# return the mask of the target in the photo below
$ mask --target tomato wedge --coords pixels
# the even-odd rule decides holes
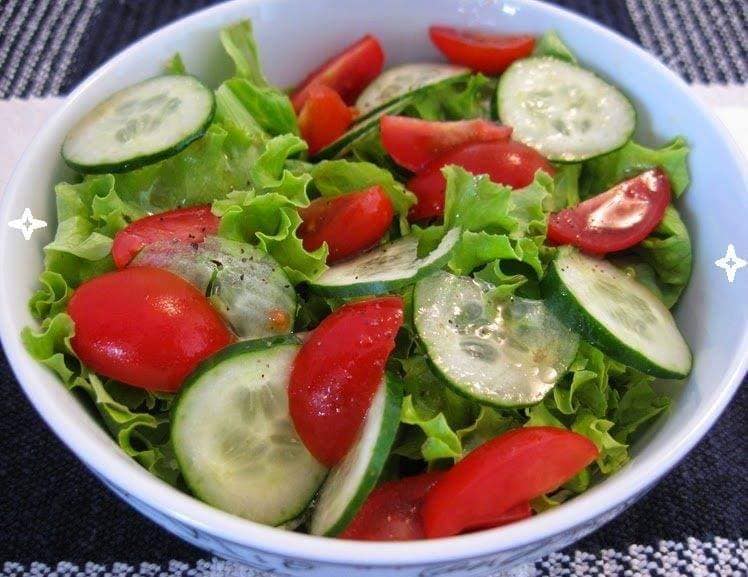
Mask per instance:
[[[532,516],[532,508],[529,502],[525,502],[514,506],[504,512],[497,515],[483,525],[477,525],[464,532],[472,532],[499,527],[519,521],[528,518]]]
[[[308,97],[302,108],[298,118],[301,135],[308,144],[309,148],[309,154],[313,155],[345,133],[353,120],[353,112],[343,101],[338,93],[324,85],[317,85],[309,88]]]
[[[354,442],[383,375],[386,361],[395,344],[395,337],[403,321],[403,302],[400,296],[387,296],[353,302],[342,306],[325,319],[312,332],[295,359],[289,386],[289,408],[296,430],[307,448],[319,461],[329,467],[335,465],[348,451]]]
[[[430,490],[444,475],[444,471],[435,471],[384,483],[372,492],[349,525],[339,537],[344,539],[374,541],[405,541],[426,539],[422,517],[423,501]],[[494,527],[506,524],[529,517],[532,513],[529,503],[522,503],[499,515],[489,526]]]
[[[429,35],[433,43],[447,58],[450,62],[467,67],[477,72],[493,75],[501,73],[514,61],[530,55],[534,49],[535,41],[534,37],[527,35],[501,35],[481,32],[474,30],[459,29],[442,26],[430,26]]]
[[[233,338],[222,319],[202,293],[180,277],[165,270],[148,267],[137,267],[108,273],[86,282],[75,291],[66,309],[75,324],[75,334],[71,341],[73,349],[84,364],[97,373],[130,385],[150,390],[173,392],[179,389],[183,380],[198,363],[231,342]]]
[[[153,215],[134,221],[115,235],[112,247],[112,256],[117,268],[123,268],[148,244],[160,241],[175,241],[195,243],[202,243],[206,235],[216,234],[219,226],[219,218],[212,214],[210,205],[203,205],[173,210]]]
[[[384,63],[385,55],[380,43],[374,36],[368,34],[326,62],[319,68],[310,74],[300,85],[293,94],[291,99],[297,113],[301,110],[309,95],[309,91],[313,86],[322,85],[328,86],[337,92],[347,104],[353,104],[358,96],[370,82],[381,73]]]
[[[563,210],[550,216],[547,234],[549,241],[555,244],[571,244],[588,253],[601,254],[628,249],[645,239],[659,224],[671,199],[671,187],[667,176],[662,169],[657,168],[645,172],[635,177],[620,183],[609,190],[586,200],[575,207]]]
[[[456,535],[468,530],[489,527],[505,512],[532,499],[557,488],[595,460],[599,451],[589,439],[576,433],[553,427],[530,427],[512,430],[478,447],[444,475],[425,497],[423,508],[423,517],[426,536],[432,538]]]
[[[306,250],[312,251],[327,243],[329,251],[328,262],[334,262],[352,256],[373,246],[388,231],[394,215],[394,209],[388,194],[379,186],[374,186],[364,190],[332,198],[318,198],[307,207],[299,211],[303,222],[299,228],[298,233]]]
[[[402,541],[424,539],[425,535],[421,518],[421,508],[423,500],[428,492],[445,473],[437,471],[383,483],[372,492],[349,525],[340,536],[344,539],[376,541]]]
[[[481,119],[446,122],[430,121],[400,116],[385,116],[380,119],[381,141],[386,151],[398,165],[414,172],[418,171],[441,154],[465,144],[509,139],[512,131],[510,127],[500,125]]]
[[[409,214],[409,220],[414,221],[442,216],[444,208],[444,195],[446,184],[441,168],[451,164],[460,166],[474,174],[486,174],[494,182],[517,188],[521,188],[531,183],[537,170],[542,170],[552,175],[555,171],[550,163],[537,151],[519,142],[508,140],[504,141],[484,142],[469,144],[444,153],[432,161],[420,172],[408,181],[406,187],[416,195],[418,201]]]

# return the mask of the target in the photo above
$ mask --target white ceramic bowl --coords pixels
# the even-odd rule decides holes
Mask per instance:
[[[748,181],[743,160],[716,121],[692,96],[687,85],[649,55],[623,38],[571,13],[530,0],[479,1],[439,0],[237,0],[196,14],[155,32],[105,64],[74,91],[28,148],[2,198],[0,237],[0,295],[2,343],[25,393],[48,424],[78,457],[123,499],[162,526],[199,547],[258,568],[294,575],[337,576],[475,576],[493,574],[496,569],[535,559],[572,542],[601,526],[636,500],[691,449],[717,419],[744,376],[748,365],[748,271],[740,271],[732,285],[714,263],[732,242],[743,257],[748,256]],[[687,384],[673,388],[676,398],[672,415],[660,420],[634,450],[631,462],[621,472],[562,507],[508,527],[438,541],[409,543],[359,543],[313,537],[258,525],[216,510],[164,484],[126,457],[59,382],[25,353],[18,336],[23,326],[33,323],[26,306],[42,267],[42,247],[51,239],[54,228],[53,184],[66,174],[58,152],[67,130],[91,107],[113,91],[160,72],[162,63],[180,50],[190,71],[215,84],[229,73],[229,63],[219,47],[218,29],[246,16],[253,19],[265,69],[273,82],[290,86],[321,61],[367,31],[376,34],[383,42],[390,63],[439,58],[427,39],[426,27],[433,23],[480,26],[508,32],[557,30],[585,64],[602,73],[633,97],[639,112],[639,140],[653,144],[683,133],[694,147],[690,159],[693,181],[681,205],[694,240],[695,274],[675,315],[695,354],[695,367]],[[28,241],[4,223],[19,217],[25,207],[51,224]]]

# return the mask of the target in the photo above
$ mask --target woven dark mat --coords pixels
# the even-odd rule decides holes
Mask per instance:
[[[20,392],[4,357],[0,354],[0,385],[5,413],[0,421],[0,561],[13,560],[26,564],[37,561],[55,564],[58,560],[137,563],[148,561],[162,564],[174,559],[190,562],[206,555],[173,537],[125,505],[104,488],[49,431]],[[215,2],[209,0],[0,0],[0,97],[66,93],[98,65],[120,49],[164,23]],[[655,544],[662,539],[681,541],[690,536],[705,540],[715,535],[732,539],[742,538],[748,513],[748,491],[746,483],[746,412],[748,396],[744,385],[721,420],[697,448],[644,499],[601,530],[574,546],[578,549],[595,552],[604,548],[625,549],[632,543]],[[748,4],[743,0],[562,0],[557,3],[588,15],[646,47],[691,82],[747,82]]]
[[[214,4],[217,0],[1,0],[0,5],[0,97],[55,94],[68,92],[98,65],[135,40],[162,25],[196,10]],[[555,3],[583,14],[619,32],[648,49],[689,81],[719,83],[748,81],[748,3],[744,0],[557,0]]]

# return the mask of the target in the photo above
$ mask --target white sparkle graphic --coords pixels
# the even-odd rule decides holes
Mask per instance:
[[[715,265],[726,271],[728,282],[733,283],[738,270],[745,267],[748,263],[747,261],[738,257],[733,244],[729,244],[725,256],[715,261]]]
[[[34,218],[30,208],[25,208],[22,214],[21,218],[10,221],[8,224],[11,228],[20,229],[26,241],[30,240],[34,231],[48,226],[45,221]]]

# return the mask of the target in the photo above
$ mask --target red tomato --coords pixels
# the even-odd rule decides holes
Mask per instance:
[[[297,231],[306,250],[312,251],[327,243],[329,251],[328,262],[335,262],[367,249],[376,244],[389,228],[394,215],[393,205],[387,193],[379,186],[374,186],[365,190],[332,198],[318,198],[307,207],[299,211],[303,222]]]
[[[409,218],[413,221],[442,216],[444,208],[444,195],[446,184],[441,168],[451,164],[460,166],[474,174],[486,174],[494,182],[517,188],[521,188],[531,183],[537,170],[542,170],[552,175],[555,171],[550,163],[537,151],[519,142],[507,140],[507,141],[484,142],[469,144],[447,152],[432,161],[407,183],[406,187],[417,196],[418,202],[410,211]]]
[[[151,390],[173,392],[179,388],[183,380],[199,362],[230,343],[233,339],[225,324],[202,293],[180,277],[165,270],[147,267],[137,267],[111,272],[86,282],[75,291],[68,305],[68,312],[75,324],[75,334],[71,342],[74,350],[83,363],[95,372],[130,385]]]
[[[379,541],[402,541],[424,539],[425,535],[421,518],[421,508],[423,500],[433,485],[443,476],[444,472],[431,472],[384,483],[375,489],[369,496],[359,511],[340,537],[345,539]]]
[[[571,244],[586,252],[600,254],[628,249],[645,239],[660,223],[671,198],[671,187],[666,175],[660,168],[647,171],[635,177],[620,183],[609,190],[585,201],[573,208],[568,208],[550,216],[547,234],[549,241],[555,244]]]
[[[426,538],[422,518],[422,508],[424,499],[429,491],[444,474],[442,470],[384,483],[372,492],[349,525],[339,537],[344,539],[376,541],[406,541]],[[486,528],[495,527],[511,523],[531,516],[532,512],[529,502],[518,505],[499,515]]]
[[[219,224],[219,218],[212,214],[210,205],[204,205],[178,209],[146,217],[133,222],[115,235],[112,250],[112,256],[116,266],[123,269],[140,251],[146,245],[154,242],[171,240],[195,243],[202,243],[206,235],[216,234]]]
[[[309,154],[313,155],[345,133],[353,119],[353,113],[334,90],[324,85],[311,86],[308,92],[308,97],[302,108],[298,118],[301,135],[309,146]]]
[[[348,451],[354,442],[384,373],[386,361],[395,344],[395,337],[403,321],[403,302],[400,296],[386,296],[353,302],[342,306],[321,322],[304,343],[295,360],[289,384],[289,408],[296,430],[307,448],[319,461],[329,467],[335,465]]]
[[[383,67],[385,55],[379,41],[371,35],[367,35],[325,63],[305,79],[292,95],[291,100],[298,114],[308,97],[311,87],[318,85],[325,85],[335,90],[347,104],[353,104],[358,96],[369,83],[381,73]]]
[[[524,35],[518,35],[514,36],[485,33],[473,30],[463,30],[440,26],[433,26],[429,28],[429,36],[435,45],[447,58],[450,62],[467,67],[475,71],[493,75],[503,72],[512,62],[530,55],[534,48],[535,40],[532,36]]]
[[[483,525],[476,525],[466,532],[474,532],[486,529],[494,528],[509,524],[528,518],[532,516],[532,508],[529,502],[525,502],[514,506],[504,512],[497,515]]]
[[[513,130],[509,127],[500,125],[480,119],[449,122],[435,122],[400,116],[385,116],[380,119],[380,128],[382,144],[387,152],[397,164],[409,170],[416,172],[443,153],[469,143],[508,140]]]
[[[422,509],[426,536],[432,538],[456,535],[467,530],[492,526],[496,519],[514,507],[557,488],[595,460],[599,452],[590,440],[579,434],[553,427],[532,427],[513,430],[487,442],[470,453],[445,474],[427,495]]]

